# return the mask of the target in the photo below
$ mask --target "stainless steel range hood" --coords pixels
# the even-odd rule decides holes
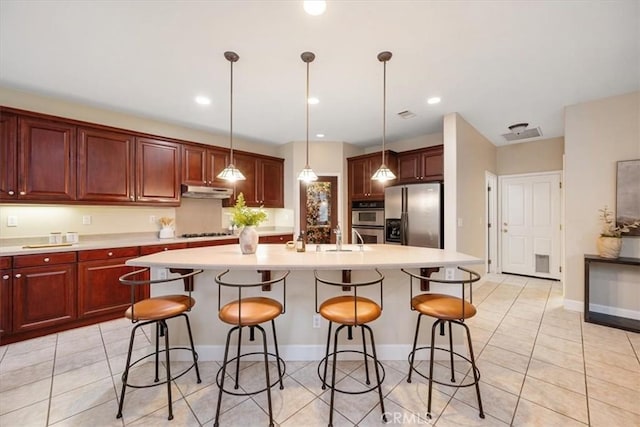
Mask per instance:
[[[212,199],[223,199],[230,198],[233,193],[233,189],[201,186],[188,185],[182,184],[181,189],[182,197],[189,198]]]

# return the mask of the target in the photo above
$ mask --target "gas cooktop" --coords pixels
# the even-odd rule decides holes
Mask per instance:
[[[193,233],[188,233],[180,235],[180,237],[185,238],[209,237],[227,236],[231,236],[232,234],[233,233],[227,231],[223,231],[221,232],[215,232]]]

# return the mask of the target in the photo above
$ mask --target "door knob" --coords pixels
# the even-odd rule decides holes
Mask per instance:
[[[503,233],[507,233],[509,231],[507,229],[503,229]]]

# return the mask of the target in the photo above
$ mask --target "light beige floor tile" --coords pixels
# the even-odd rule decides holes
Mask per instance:
[[[480,383],[480,393],[484,412],[508,424],[511,422],[518,400],[518,396],[507,392],[482,381]],[[475,387],[471,386],[458,389],[452,401],[456,400],[461,401],[471,407],[479,409]],[[477,409],[476,410],[476,417],[478,414]]]
[[[538,360],[552,364],[567,369],[574,370],[578,372],[584,372],[584,362],[581,354],[578,355],[555,350],[555,349],[540,345],[536,345],[533,352],[532,358]]]
[[[573,341],[578,343],[582,343],[582,336],[580,330],[573,329],[568,329],[560,327],[555,324],[543,323],[540,329],[540,333],[557,337]]]
[[[57,335],[55,334],[45,336],[41,337],[27,340],[7,345],[6,347],[6,352],[5,356],[8,357],[21,354],[23,355],[39,350],[41,350],[56,346],[57,340]]]
[[[126,425],[129,426],[143,427],[152,426],[165,426],[170,427],[174,426],[187,427],[200,427],[200,424],[183,398],[173,403],[173,419],[168,421],[168,410],[166,407],[158,410],[134,422]]]
[[[533,359],[527,371],[527,376],[535,378],[575,392],[584,395],[586,394],[586,388],[584,374],[576,371],[564,369],[555,365],[534,359]]]
[[[50,425],[56,427],[77,427],[88,426],[111,427],[122,427],[122,420],[116,418],[118,404],[115,399],[99,405],[81,412],[75,415]]]
[[[59,395],[52,397],[51,401],[49,422],[52,424],[109,401],[113,401],[115,394],[111,378],[106,378],[101,380]]]
[[[317,371],[317,362],[311,362],[306,366],[296,371],[290,375],[293,379],[304,386],[308,390],[317,396],[321,395],[325,391],[321,389],[322,384]],[[339,381],[347,375],[340,370],[336,370],[336,381]],[[327,376],[330,382],[331,371],[329,368]]]
[[[476,341],[485,344],[490,340],[493,335],[494,331],[491,331],[484,329],[476,327],[470,326],[470,330],[472,339],[472,341]],[[474,348],[475,350],[475,345]]]
[[[125,338],[123,339],[117,340],[109,343],[105,343],[106,352],[108,357],[112,358],[118,355],[125,354],[128,352],[130,338]],[[148,349],[147,353],[149,353],[155,350],[155,347],[151,345],[151,342],[138,330],[134,343],[134,349],[140,349],[144,348]]]
[[[407,372],[403,372],[383,366],[384,372],[380,369],[380,373],[382,381],[382,389],[383,395],[388,394],[400,381],[406,381],[408,370],[408,364],[406,364],[407,368]],[[364,364],[361,367],[352,372],[349,376],[364,385],[366,384],[366,374]],[[370,384],[375,384],[376,380],[375,368],[373,363],[369,363],[369,374]]]
[[[0,426],[5,426],[10,427],[12,426],[47,427],[47,419],[49,402],[48,399],[29,406],[27,406],[0,416]]]
[[[634,350],[637,355],[640,355],[640,333],[637,333],[627,332],[627,336]]]
[[[497,333],[496,332],[488,343],[489,344],[498,347],[529,357],[533,349],[535,338],[518,336],[508,335]]]
[[[88,326],[82,327],[68,330],[58,333],[58,342],[63,343],[67,341],[73,341],[87,337],[96,335],[100,336],[100,330],[98,325],[90,325]]]
[[[103,347],[101,346],[79,352],[56,358],[54,368],[54,374],[57,375],[89,365],[105,360],[106,360],[106,355]]]
[[[214,384],[200,390],[185,397],[186,400],[200,423],[210,425],[214,418],[218,399],[219,388]],[[230,409],[240,404],[250,398],[246,396],[237,396],[226,394],[222,395],[221,413],[223,414]]]
[[[595,378],[587,376],[587,387],[589,398],[598,400],[616,407],[638,414],[640,414],[640,387],[632,389],[624,387]]]
[[[367,393],[354,395],[336,392],[334,394],[334,406],[335,410],[342,414],[349,420],[355,424],[362,419],[380,402],[378,391],[372,391]],[[348,391],[360,391],[364,389],[362,384],[348,376],[336,384],[337,388]],[[329,405],[331,397],[331,390],[328,390],[319,397]]]
[[[273,418],[277,423],[281,423],[303,408],[316,398],[316,396],[296,381],[289,377],[283,390],[280,390],[278,386],[271,388],[271,394]],[[264,411],[268,413],[268,401],[266,392],[253,395],[253,400],[261,406]]]
[[[25,407],[49,398],[51,383],[51,377],[8,390],[4,392],[0,393],[0,415]]]
[[[203,388],[215,383],[218,370],[220,366],[216,361],[199,361],[198,365],[200,373],[201,383],[198,384],[195,369],[193,368],[186,374],[176,380],[178,386],[184,396],[187,396]],[[172,373],[182,370],[191,365],[191,362],[172,362]]]
[[[106,360],[105,360],[89,365],[54,376],[53,378],[52,397],[68,391],[75,389],[102,379],[111,377],[110,371]]]
[[[54,361],[52,359],[41,363],[10,371],[4,374],[0,375],[0,392],[2,392],[43,379],[50,378],[52,374]]]
[[[525,376],[524,374],[495,364],[487,361],[479,361],[478,364],[482,381],[492,385],[510,393],[518,395],[520,392]]]
[[[126,363],[127,358],[127,354],[123,353],[108,359],[109,366],[111,370],[112,376],[117,374],[121,375],[124,371]],[[148,354],[150,349],[146,348],[133,349],[132,356],[131,360],[134,361]],[[148,358],[146,362],[139,362],[142,363],[151,363],[152,358]]]
[[[575,427],[584,427],[586,424],[534,403],[521,398],[519,401],[515,416],[512,425],[516,427],[548,427],[552,426]]]
[[[326,427],[329,419],[329,406],[322,399],[316,399],[279,425],[282,427]],[[355,425],[338,412],[334,412],[333,417],[333,423],[334,427],[354,427]],[[223,424],[224,419],[221,419],[220,425],[233,425],[231,424]],[[260,425],[267,425],[267,422],[261,422]]]
[[[595,427],[628,426],[640,426],[640,414],[635,413],[623,410],[618,407],[609,405],[594,399],[589,399],[590,426]]]
[[[386,399],[384,403],[385,408],[384,413],[388,422],[385,424],[382,419],[383,414],[379,404],[369,412],[365,418],[358,423],[358,427],[380,427],[385,425],[410,426],[425,426],[430,425],[430,420],[426,417],[426,413],[420,414],[415,414],[401,407],[392,401]]]
[[[540,326],[540,321],[533,321],[514,316],[509,313],[504,318],[501,323],[501,326],[509,327],[513,327],[522,332],[526,331],[533,332],[537,333]]]
[[[167,411],[168,417],[168,402],[167,387],[165,383],[154,387],[138,389],[127,388],[125,395],[123,410],[123,416],[125,425],[148,415],[163,408]],[[183,397],[175,384],[172,384],[172,403]],[[116,384],[118,396],[121,394],[121,388]]]
[[[428,407],[428,387],[425,382],[411,382],[413,383],[400,382],[386,397],[385,401],[389,400],[406,409],[412,413],[424,415]],[[443,411],[451,397],[434,388],[432,394],[432,403],[431,414],[435,420]]]
[[[602,337],[598,335],[584,334],[583,342],[586,350],[587,346],[591,349],[594,348],[604,348],[610,351],[622,354],[631,357],[635,357],[636,355],[634,350],[626,334],[621,336],[609,337]]]
[[[588,359],[586,360],[586,372],[588,376],[600,379],[614,384],[632,389],[640,389],[640,372],[627,370],[611,364],[605,364]]]
[[[600,337],[604,339],[613,339],[617,338],[621,339],[627,336],[626,332],[622,330],[606,326],[590,323],[584,322],[582,325],[583,334],[589,336],[595,336]]]
[[[220,416],[219,424],[222,426],[265,426],[269,425],[269,417],[267,413],[261,409],[259,405],[255,403],[252,399],[248,399],[237,405],[232,408]]]
[[[610,347],[584,345],[584,353],[585,361],[590,362],[596,362],[617,367],[636,372],[640,372],[640,363],[635,355],[631,355],[623,354],[614,350]]]
[[[27,352],[27,353],[6,354],[3,358],[0,364],[0,374],[4,374],[13,370],[19,369],[54,359],[55,351],[55,345],[53,345]],[[6,353],[10,353],[8,349]]]
[[[478,358],[478,360],[485,360],[497,365],[499,365],[521,373],[525,374],[529,363],[529,358],[520,354],[497,347],[491,345],[487,345]]]
[[[485,418],[480,418],[478,410],[475,408],[455,399],[452,399],[435,423],[439,427],[474,426],[508,426],[509,424],[502,421],[485,412]]]
[[[541,333],[539,333],[536,339],[535,347],[542,346],[553,350],[572,354],[578,356],[582,359],[583,351],[582,344],[574,341],[568,340],[554,336]]]
[[[571,391],[531,377],[526,377],[522,391],[521,398],[529,401],[584,423],[588,421],[586,396]]]
[[[56,353],[57,358],[98,347],[103,348],[103,342],[99,333],[94,333],[85,337],[78,337],[77,339],[65,341],[60,341],[57,346]]]

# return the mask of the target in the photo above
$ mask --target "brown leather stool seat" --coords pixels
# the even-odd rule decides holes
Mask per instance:
[[[226,277],[230,270],[226,270],[216,276],[215,280],[218,285],[218,316],[221,321],[234,326],[228,331],[222,365],[217,374],[216,380],[219,390],[214,426],[219,426],[222,397],[223,393],[239,396],[250,396],[266,391],[270,426],[274,426],[271,395],[271,388],[277,384],[283,389],[283,378],[286,366],[279,354],[275,324],[275,319],[285,312],[287,270],[272,280],[270,271],[260,271],[263,279],[255,282],[232,282]],[[253,355],[261,355],[264,359],[265,387],[258,390],[247,390],[246,385],[240,390],[239,380],[240,374],[240,362],[242,358]],[[245,327],[249,328],[249,340],[254,341],[255,329],[262,334],[263,351],[256,352],[242,353],[242,332]],[[263,296],[242,296],[243,291],[249,292],[250,288],[260,288],[264,291],[271,291],[272,285],[282,282],[282,302],[275,299]],[[271,322],[275,354],[268,351],[266,334],[261,324]],[[235,378],[233,390],[224,387],[228,366],[235,363]],[[237,291],[237,298],[222,305],[222,288],[229,288]],[[235,331],[238,335],[236,356],[229,359],[230,340]],[[269,372],[269,357],[273,358],[277,366],[278,376],[276,381],[271,380]]]
[[[476,390],[480,418],[485,418],[479,388],[480,373],[475,363],[472,343],[469,328],[463,321],[474,316],[478,312],[472,302],[465,299],[465,286],[469,285],[471,301],[472,297],[472,284],[478,281],[480,277],[477,273],[461,267],[457,267],[464,274],[468,274],[469,279],[459,278],[449,280],[426,277],[402,269],[410,278],[411,308],[419,313],[417,321],[412,351],[409,355],[409,373],[406,381],[411,383],[412,372],[416,373],[429,381],[428,390],[427,417],[431,418],[432,389],[434,382],[441,385],[452,387],[464,387],[475,386]],[[436,293],[425,293],[413,296],[413,279],[417,279],[420,283],[454,285],[461,285],[462,291],[462,298],[446,294]],[[449,355],[451,377],[449,382],[434,378],[434,370],[435,350],[444,351]],[[462,326],[466,333],[469,354],[469,358],[453,350],[452,324]],[[454,355],[470,363],[473,374],[473,380],[465,383],[456,383],[454,365]],[[435,319],[431,332],[430,346],[417,347],[417,343],[422,316],[428,316]],[[415,353],[422,350],[430,350],[428,375],[421,372],[414,366]],[[445,324],[448,328],[449,348],[437,347],[435,343],[436,328],[440,327],[440,335],[445,335]]]
[[[350,271],[347,281],[343,271],[343,281],[335,281],[322,277],[315,270],[315,292],[316,312],[329,321],[325,356],[318,365],[318,374],[322,383],[322,389],[330,388],[330,413],[328,426],[332,427],[335,391],[346,394],[361,394],[377,390],[382,412],[382,418],[386,423],[386,415],[381,386],[385,375],[384,368],[377,358],[373,332],[367,324],[379,318],[382,312],[382,284],[384,277],[376,268],[374,278],[357,282],[351,280]],[[336,386],[336,375],[337,357],[338,353],[355,353],[363,355],[365,370],[365,383],[367,387],[362,390],[354,391],[342,390]],[[348,340],[353,340],[353,328],[361,327],[363,351],[351,350],[338,350],[339,332],[346,327]],[[318,284],[322,284],[351,291],[351,295],[342,295],[329,298],[318,305]],[[358,295],[362,288],[374,285],[379,285],[380,304],[369,298]],[[369,359],[372,359],[375,369],[376,380],[372,386],[369,374]],[[330,350],[332,328],[334,323],[339,325],[336,329],[334,337],[333,351]],[[332,358],[332,370],[331,381],[327,383],[327,374],[330,357]],[[366,330],[369,334],[370,350],[367,349]]]
[[[132,328],[125,370],[122,375],[122,391],[120,397],[117,418],[121,418],[124,404],[124,400],[127,387],[136,388],[144,388],[167,384],[169,420],[173,419],[171,383],[194,368],[196,373],[197,383],[201,383],[197,361],[198,356],[194,346],[190,323],[187,314],[195,305],[196,301],[191,296],[194,275],[200,274],[204,270],[170,270],[181,274],[177,276],[171,276],[165,279],[153,280],[147,278],[150,274],[150,269],[142,269],[125,274],[119,278],[121,284],[131,286],[131,303],[124,315],[136,325]],[[154,323],[156,327],[155,346],[155,351],[144,356],[133,362],[131,360],[137,328]],[[188,294],[165,295],[147,298],[138,301],[136,297],[141,294],[139,286],[149,285],[156,286],[160,284],[172,282],[181,279]],[[155,357],[155,377],[152,383],[141,385],[129,382],[130,369],[140,362],[150,357]],[[178,317],[184,317],[190,342],[190,347],[176,346],[171,347],[169,341],[169,329],[166,321]],[[177,374],[171,372],[170,359],[170,352],[188,350],[194,362]],[[159,373],[159,354],[165,352],[165,362],[166,378],[160,382]],[[165,347],[161,350],[159,346],[163,335],[165,339]]]

